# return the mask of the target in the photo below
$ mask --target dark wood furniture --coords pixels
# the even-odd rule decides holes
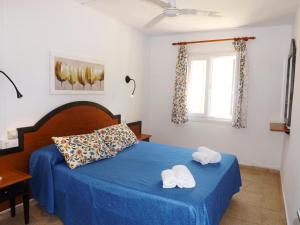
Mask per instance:
[[[87,133],[92,132],[96,129],[103,128],[112,125],[121,123],[121,115],[115,115],[105,107],[96,103],[84,101],[77,101],[79,102],[74,102],[63,105],[51,111],[42,118],[32,127],[18,128],[19,147],[1,151],[0,160],[0,171],[6,171],[12,169],[16,169],[24,172],[28,172],[29,164],[29,159],[32,152],[42,147],[53,143],[51,137],[56,136],[62,136]],[[142,129],[142,124],[141,120],[136,122],[130,123],[128,125],[140,140],[147,140],[151,137],[141,133]],[[7,201],[0,204],[0,211],[9,208],[9,202]],[[23,200],[17,201],[17,204]]]
[[[29,224],[29,195],[30,197],[29,189],[29,185],[28,181],[32,178],[29,174],[16,170],[11,169],[13,170],[9,170],[1,171],[0,174],[1,178],[0,179],[0,202],[3,202],[9,200],[10,204],[11,214],[12,217],[16,217],[15,216],[16,197],[21,194],[23,198],[24,216],[25,224]]]
[[[17,169],[26,172],[28,171],[29,159],[32,152],[42,147],[53,143],[51,136],[61,136],[79,134],[88,133],[101,128],[120,123],[121,119],[121,115],[113,115],[109,110],[102,106],[92,102],[80,101],[78,102],[74,102],[63,105],[53,110],[47,114],[32,127],[18,128],[19,148],[12,154],[2,155],[0,158],[0,170],[12,169]]]
[[[270,123],[270,130],[273,131],[282,132],[289,133],[289,129],[286,125],[285,123]]]
[[[151,137],[152,137],[152,135],[146,134],[140,134],[142,135],[136,137],[139,139],[139,140],[149,142]]]
[[[142,141],[146,141],[149,142],[151,137],[153,136],[148,134],[143,134],[142,131],[142,121],[135,121],[137,122],[127,123],[127,124],[132,131],[134,132],[138,139],[138,140]]]

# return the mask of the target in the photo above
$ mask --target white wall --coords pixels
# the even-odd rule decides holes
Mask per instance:
[[[72,0],[0,0],[0,35],[3,49],[0,53],[1,57],[1,68],[9,74],[15,82],[24,96],[22,99],[17,99],[12,87],[5,79],[0,78],[1,87],[0,92],[0,133],[2,137],[6,135],[6,130],[18,127],[32,125],[46,113],[58,106],[71,101],[86,100],[102,104],[116,114],[121,114],[128,121],[141,120],[144,96],[144,75],[146,71],[147,39],[143,34],[115,20],[79,4]],[[106,67],[105,88],[105,95],[49,95],[49,51],[57,51],[96,59],[104,62]],[[125,75],[131,75],[138,84],[135,97],[131,99],[132,84],[128,85],[124,82]]]
[[[4,23],[3,18],[3,10],[4,8],[3,1],[0,1],[0,52],[3,52],[4,43],[3,32],[4,34],[3,30],[4,26],[3,28]],[[6,81],[7,83],[6,78],[4,78],[0,73],[0,99],[4,97],[2,97],[1,98],[3,90],[2,92],[1,90],[5,89],[4,88],[4,84]],[[0,104],[0,128],[4,123],[4,111],[3,108],[5,107]],[[2,70],[4,66],[3,61],[3,54],[0,53],[0,70]],[[1,127],[0,129],[0,136],[1,134]],[[0,101],[2,102],[1,99]]]
[[[280,169],[283,140],[283,134],[269,131],[269,122],[272,120],[279,121],[282,117],[282,86],[286,61],[291,35],[291,26],[279,26],[277,27],[267,27],[210,32],[193,33],[182,35],[158,36],[150,38],[150,73],[147,81],[150,85],[149,104],[148,112],[145,123],[147,132],[152,133],[154,142],[193,147],[204,145],[225,152],[236,154],[240,162],[244,164]],[[185,125],[179,126],[174,125],[170,122],[171,118],[172,100],[174,91],[175,71],[177,52],[177,48],[171,45],[172,42],[188,40],[197,40],[221,38],[246,35],[254,36],[258,39],[248,42],[249,69],[249,90],[248,129],[238,129],[232,128],[230,124],[210,122],[189,122]]]
[[[296,213],[296,209],[300,208],[300,165],[299,161],[300,157],[300,96],[300,35],[300,8],[299,8],[297,17],[295,23],[294,28],[294,35],[297,41],[297,45],[298,49],[297,54],[297,60],[294,91],[294,96],[292,110],[291,132],[289,136],[285,135],[283,154],[281,176],[282,178],[283,192],[285,200],[286,210],[288,222],[289,225],[300,225]]]

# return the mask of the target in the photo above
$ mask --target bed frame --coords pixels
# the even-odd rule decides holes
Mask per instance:
[[[42,147],[53,143],[51,137],[56,136],[63,136],[93,132],[94,130],[120,123],[121,121],[121,115],[115,115],[109,110],[103,106],[93,102],[83,101],[79,101],[73,102],[61,106],[53,110],[40,119],[34,126],[21,128],[17,129],[18,133],[19,147],[13,148],[6,150],[2,150],[0,156],[0,172],[9,169],[17,169],[26,172],[29,170],[29,159],[32,152]],[[138,137],[141,135],[142,123],[141,121],[130,123],[127,124]],[[0,203],[0,212],[5,209],[9,208],[8,202]],[[17,198],[17,203],[22,203],[22,198]]]
[[[0,160],[0,171],[13,168],[26,172],[28,171],[29,159],[32,152],[42,147],[53,143],[51,137],[56,136],[63,136],[93,132],[94,130],[120,123],[121,121],[121,115],[115,115],[109,110],[103,106],[93,102],[83,101],[79,101],[73,102],[61,106],[51,111],[38,121],[35,125],[30,127],[18,128],[19,147],[10,149],[6,152],[1,151]],[[141,135],[141,121],[130,123],[128,125],[137,136]]]

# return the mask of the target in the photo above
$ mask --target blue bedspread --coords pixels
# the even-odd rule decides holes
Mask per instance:
[[[192,161],[192,150],[190,149],[144,142],[140,142],[111,159],[102,160],[73,170],[69,169],[54,145],[48,146],[32,154],[30,165],[30,171],[33,177],[32,182],[32,189],[33,195],[48,212],[58,215],[63,221],[65,225],[218,225],[233,195],[239,191],[241,184],[239,167],[236,157],[226,154],[222,154],[222,163],[203,166],[196,162]],[[184,164],[190,169],[196,181],[196,187],[192,189],[163,189],[160,175],[162,170],[169,168],[177,164]]]

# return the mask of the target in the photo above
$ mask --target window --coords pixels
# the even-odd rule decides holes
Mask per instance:
[[[236,68],[236,55],[232,52],[227,54],[196,55],[192,55],[189,59],[188,88],[188,110],[191,118],[200,118],[198,117],[220,120],[232,120],[232,115]]]

